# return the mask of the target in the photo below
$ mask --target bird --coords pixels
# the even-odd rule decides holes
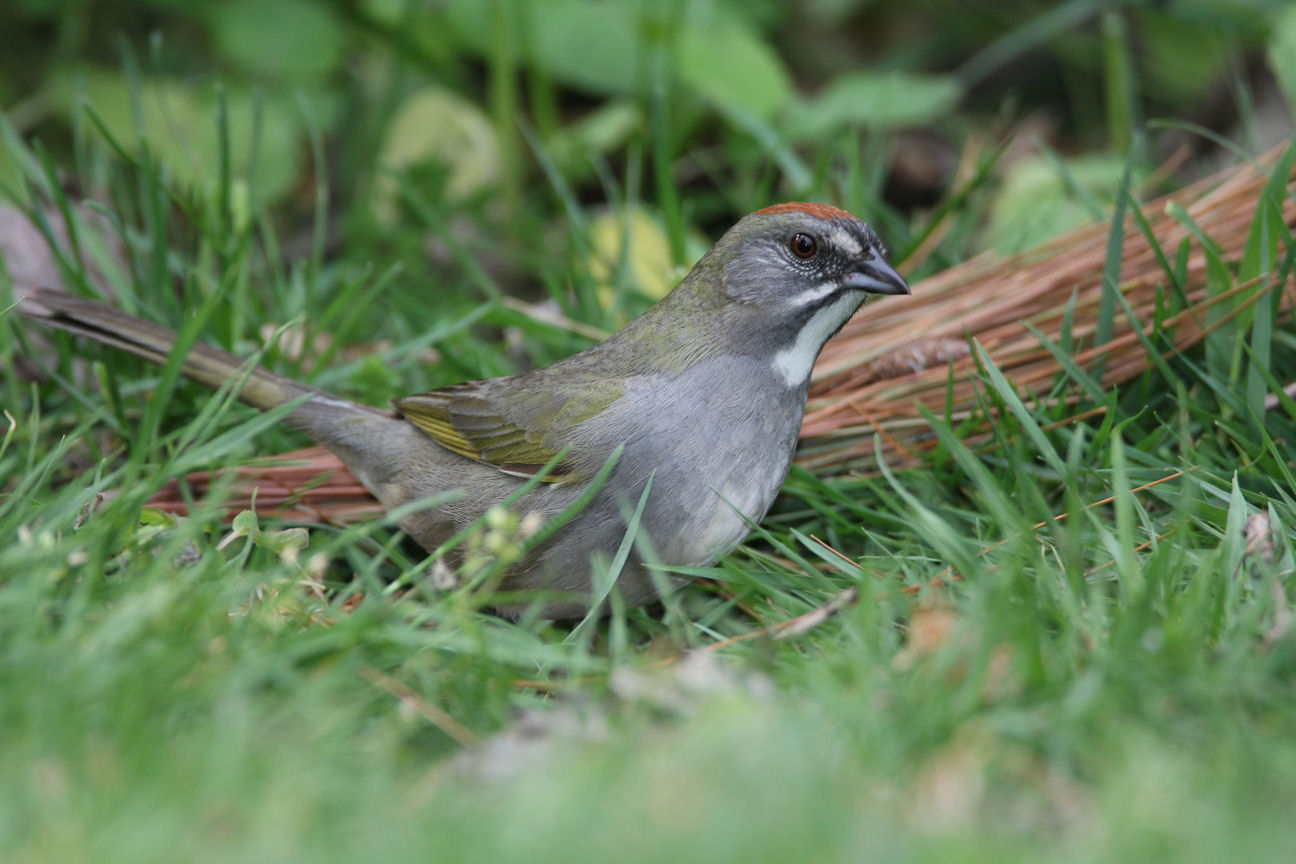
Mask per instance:
[[[180,367],[184,376],[214,388],[241,379],[238,399],[262,411],[293,403],[284,420],[336,454],[387,511],[402,508],[398,526],[431,553],[502,506],[541,528],[526,553],[508,566],[496,588],[507,601],[492,604],[506,616],[533,610],[548,618],[584,617],[607,593],[596,588],[635,524],[629,553],[620,556],[616,587],[628,606],[647,604],[685,580],[680,569],[709,566],[731,552],[764,517],[784,483],[797,445],[812,369],[822,347],[872,295],[910,295],[908,283],[888,262],[885,247],[872,227],[846,210],[822,203],[788,202],[760,209],[735,222],[668,295],[605,340],[553,364],[511,376],[468,381],[395,400],[387,410],[344,399],[200,343],[190,348]],[[93,299],[39,288],[24,315],[162,365],[173,352],[177,333]],[[555,519],[562,528],[548,532],[542,527]],[[453,566],[463,546],[446,557]]]

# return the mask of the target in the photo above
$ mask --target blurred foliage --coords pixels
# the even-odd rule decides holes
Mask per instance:
[[[1025,127],[1047,141],[1050,157],[1004,168],[989,233],[960,233],[934,262],[955,260],[978,244],[1020,249],[1095,215],[1087,180],[1115,177],[1104,156],[1072,163],[1067,155],[1108,145],[1121,156],[1147,119],[1165,115],[1220,131],[1251,121],[1254,88],[1276,79],[1291,100],[1296,92],[1296,12],[1281,0],[1181,0],[1167,3],[1084,0],[967,5],[928,0],[906,4],[827,0],[798,4],[725,0],[446,0],[229,0],[221,3],[12,0],[0,8],[0,105],[19,133],[83,164],[91,140],[134,154],[144,144],[175,186],[210,195],[226,170],[254,190],[258,203],[305,205],[283,211],[289,217],[320,202],[307,193],[323,181],[359,237],[383,235],[401,205],[402,175],[414,176],[438,212],[488,209],[492,220],[548,211],[562,200],[608,202],[614,177],[634,188],[669,240],[659,271],[685,264],[683,239],[692,225],[712,229],[773,198],[818,196],[859,208],[899,208],[874,217],[901,248],[913,222],[954,187],[959,153],[971,134],[1000,140]],[[1144,176],[1184,135],[1164,135],[1138,155],[1134,176]],[[913,157],[913,133],[920,128],[938,143]],[[896,170],[918,159],[921,171]],[[0,161],[0,179],[15,177]]]

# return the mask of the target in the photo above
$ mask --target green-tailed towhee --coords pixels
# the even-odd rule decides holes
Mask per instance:
[[[504,591],[543,591],[546,616],[582,615],[590,606],[595,562],[613,561],[626,535],[628,520],[642,502],[634,553],[623,563],[617,586],[628,603],[647,603],[670,577],[654,579],[644,557],[669,567],[707,566],[733,549],[765,514],[785,480],[797,441],[812,367],[822,347],[871,294],[909,294],[907,283],[889,266],[875,231],[847,211],[818,203],[785,203],[754,212],[732,227],[668,296],[605,341],[545,368],[510,377],[467,382],[397,400],[394,412],[356,404],[258,367],[245,376],[240,400],[262,410],[303,398],[286,420],[332,450],[388,510],[459,489],[458,498],[402,517],[400,526],[430,551],[516,494],[550,462],[550,471],[509,505],[516,513],[548,520],[590,498],[574,518],[511,566],[499,587]],[[25,314],[161,364],[173,349],[175,333],[92,300],[39,290]],[[239,359],[200,344],[184,357],[183,374],[216,387],[240,373]],[[610,467],[600,487],[592,485],[605,465]],[[505,608],[526,608],[518,599]]]

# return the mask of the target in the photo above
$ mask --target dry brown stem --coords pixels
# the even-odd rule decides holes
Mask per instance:
[[[1139,336],[1150,336],[1158,305],[1169,303],[1173,289],[1153,247],[1131,213],[1126,222],[1119,288],[1139,327],[1118,307],[1110,342],[1094,345],[1110,223],[1098,223],[1072,232],[1038,248],[1008,257],[980,256],[915,284],[912,301],[894,300],[867,305],[824,350],[816,367],[802,432],[801,464],[822,473],[871,466],[881,454],[891,464],[914,464],[935,442],[919,410],[920,404],[940,417],[948,406],[953,420],[968,417],[976,410],[976,362],[968,346],[974,338],[1019,392],[1046,398],[1062,366],[1027,325],[1060,344],[1068,302],[1075,301],[1070,330],[1073,362],[1088,373],[1101,369],[1101,385],[1111,388],[1144,372],[1153,361]],[[1162,322],[1158,350],[1166,357],[1200,342],[1209,331],[1271,291],[1282,291],[1281,313],[1289,316],[1296,301],[1296,288],[1289,277],[1282,285],[1254,282],[1211,294],[1207,279],[1207,259],[1197,239],[1168,209],[1175,201],[1230,262],[1240,260],[1268,172],[1282,151],[1277,149],[1264,157],[1140,207],[1158,244],[1172,262],[1185,239],[1190,245],[1180,310]],[[1296,225],[1296,196],[1287,195],[1283,213],[1288,227]],[[874,432],[882,439],[882,454],[874,453]],[[1289,176],[1289,193],[1296,188]]]

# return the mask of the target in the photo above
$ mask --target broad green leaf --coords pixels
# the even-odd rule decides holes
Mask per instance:
[[[641,130],[644,124],[643,112],[629,99],[610,100],[584,116],[559,128],[546,142],[555,162],[568,174],[583,174],[593,170],[592,156],[604,156],[625,145],[632,135]]]
[[[213,38],[217,49],[227,60],[252,73],[301,81],[318,79],[336,70],[342,61],[346,45],[346,33],[327,5],[306,0],[226,0],[211,5],[209,14]]]
[[[961,87],[953,77],[892,72],[863,72],[839,76],[816,99],[788,105],[787,118],[791,136],[814,138],[843,126],[861,126],[878,129],[885,129],[909,126],[935,121],[955,107],[961,97]]]
[[[680,34],[675,57],[675,70],[681,81],[704,99],[725,108],[737,109],[766,119],[783,107],[793,91],[789,76],[775,51],[751,31],[734,21],[718,21],[710,27],[689,27]]]
[[[359,0],[358,6],[362,12],[373,20],[388,25],[395,25],[403,23],[408,13],[408,0]]]
[[[1227,20],[1228,14],[1220,10],[1225,19],[1208,23],[1189,14],[1180,14],[1155,4],[1141,4],[1131,10],[1131,31],[1140,61],[1138,74],[1145,78],[1144,89],[1147,94],[1155,94],[1159,102],[1166,104],[1189,104],[1201,98],[1226,75],[1230,53],[1228,30],[1236,33],[1241,21]],[[1262,17],[1254,11],[1244,11],[1240,17],[1258,20]]]
[[[635,207],[627,211],[607,210],[595,216],[589,223],[590,272],[596,283],[599,300],[605,308],[611,308],[615,299],[615,281],[623,259],[631,281],[641,293],[654,300],[665,296],[675,284],[669,241],[658,220],[643,207]]]
[[[50,100],[70,122],[85,108],[90,108],[116,142],[130,152],[145,140],[154,156],[181,182],[209,192],[220,179],[219,93],[216,87],[166,79],[150,80],[141,85],[133,96],[139,107],[138,125],[132,105],[132,84],[120,73],[93,69],[82,75],[56,77],[49,90]],[[300,171],[300,129],[297,106],[286,100],[262,99],[242,88],[225,88],[232,175],[237,182],[255,181],[253,192],[259,201],[273,200],[290,190]]]
[[[459,41],[476,53],[486,55],[497,39],[511,39],[519,53],[519,58],[565,85],[595,93],[622,94],[635,91],[637,62],[640,44],[636,7],[625,3],[595,2],[591,0],[538,0],[521,3],[508,0],[449,0],[445,11]]]
[[[548,0],[532,7],[526,22],[530,28],[530,45],[532,62],[561,82],[593,92],[618,94],[632,92],[637,84],[636,70],[642,43],[638,33],[636,8],[630,4],[601,2],[586,0]]]
[[[388,126],[379,157],[380,173],[374,202],[381,216],[391,215],[398,192],[394,173],[424,162],[433,161],[447,168],[445,192],[451,199],[460,200],[494,184],[501,172],[499,146],[491,123],[478,107],[450,91],[439,87],[427,87],[409,96],[398,109]]]

